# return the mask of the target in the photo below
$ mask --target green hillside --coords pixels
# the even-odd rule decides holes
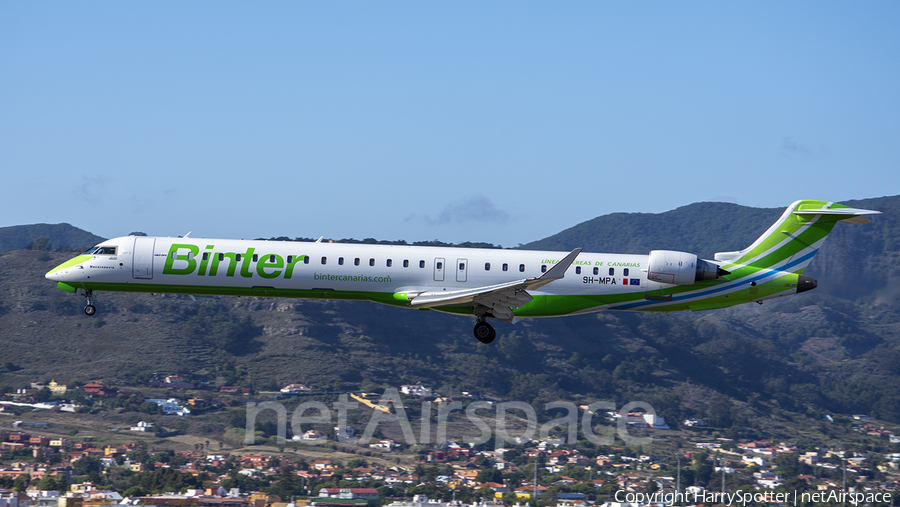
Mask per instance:
[[[42,274],[68,256],[60,253],[16,251],[0,256],[0,364],[10,362],[22,369],[0,374],[0,387],[21,387],[29,382],[49,378],[63,381],[99,378],[114,383],[135,382],[160,372],[266,389],[299,381],[323,390],[342,389],[367,390],[419,381],[450,397],[471,390],[496,398],[540,403],[563,399],[580,402],[611,400],[620,405],[635,400],[649,401],[669,422],[697,416],[734,431],[770,426],[783,417],[809,417],[810,424],[831,413],[865,413],[900,423],[900,290],[896,290],[900,196],[846,203],[886,212],[867,225],[839,225],[806,272],[821,281],[816,291],[767,303],[699,313],[651,315],[612,312],[573,317],[525,320],[513,324],[498,324],[498,340],[490,345],[479,344],[471,335],[471,319],[428,311],[412,311],[359,302],[200,297],[101,294],[96,317],[82,315],[83,298],[56,289]],[[776,219],[782,210],[756,210],[722,203],[699,203],[662,214],[611,215],[594,219],[530,247],[566,249],[579,245],[591,250],[645,253],[654,247],[687,250],[710,256],[714,251],[744,248]]]

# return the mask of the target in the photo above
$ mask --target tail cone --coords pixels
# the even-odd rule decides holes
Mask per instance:
[[[801,293],[813,289],[817,287],[817,281],[813,278],[802,275],[800,275],[798,279],[797,288],[796,293]]]

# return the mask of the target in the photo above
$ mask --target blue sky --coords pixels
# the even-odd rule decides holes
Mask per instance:
[[[799,198],[842,200],[899,194],[900,186],[900,4],[896,2],[446,2],[6,2],[0,3],[0,226],[66,222],[108,238],[139,230],[150,234],[237,238],[287,236],[490,242],[510,246],[539,239],[596,216],[617,212],[661,212],[698,201],[728,201],[750,206],[782,207]]]

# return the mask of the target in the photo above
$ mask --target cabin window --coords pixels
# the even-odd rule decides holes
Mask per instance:
[[[375,260],[374,258],[370,258],[369,261],[369,265],[371,266],[375,266]]]
[[[177,255],[177,251],[174,251],[174,249],[171,253],[171,258],[174,260],[176,260]],[[96,252],[93,253],[97,254],[99,252],[99,248]]]
[[[425,262],[424,260],[420,260],[419,263],[419,267],[421,268],[425,268]]]
[[[241,254],[236,254],[235,257],[236,262],[240,262],[241,260]]]
[[[209,252],[204,252],[202,256],[202,260],[205,261],[207,261],[209,258]]]
[[[344,259],[343,257],[339,257],[338,262],[339,265],[343,265],[344,263]]]
[[[593,275],[599,275],[599,269],[598,267],[594,267],[593,270]]]
[[[581,273],[581,268],[580,266],[576,266],[576,271],[575,269],[576,275],[580,275]]]
[[[506,272],[507,270],[508,272],[508,265],[509,264],[506,263],[502,264],[502,271]]]
[[[218,258],[219,262],[225,261],[224,260],[224,254],[222,253],[218,253]]]
[[[403,262],[403,266],[404,268],[408,268],[409,266],[409,262],[408,260],[404,260]]]
[[[360,258],[355,258],[354,260],[354,264],[355,266],[359,266],[360,264]]]
[[[310,260],[310,257],[307,255],[305,255],[303,260],[304,264],[309,264]]]
[[[287,258],[287,264],[291,264],[293,259],[293,257],[292,255],[288,255]]]
[[[520,272],[524,272],[525,270],[525,264],[520,264],[519,266],[519,270]]]
[[[461,263],[463,262],[459,263],[459,271],[465,271],[465,263]]]
[[[436,268],[437,270],[441,270],[443,267],[443,263],[441,262],[437,262],[436,264]]]
[[[609,268],[608,273],[610,276],[614,276],[615,272],[615,269],[613,268]]]
[[[392,259],[387,259],[386,262],[386,267],[392,267]]]
[[[191,251],[189,251],[188,256],[188,260],[193,260],[194,258],[194,253]]]
[[[623,275],[627,277],[628,275],[629,277],[629,270],[628,268],[624,268],[623,271]]]
[[[323,256],[322,258],[321,256],[321,264],[324,265],[327,263],[327,257]]]
[[[547,265],[542,265],[541,268],[541,272],[544,273],[547,271]]]
[[[485,271],[490,271],[491,264],[488,262],[486,262],[485,265]]]
[[[253,262],[258,262],[258,254],[253,254],[252,259]]]

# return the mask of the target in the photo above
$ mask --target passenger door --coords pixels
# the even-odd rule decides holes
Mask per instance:
[[[153,257],[155,242],[156,239],[142,236],[135,236],[135,239],[132,257],[133,278],[138,279],[153,279]]]

